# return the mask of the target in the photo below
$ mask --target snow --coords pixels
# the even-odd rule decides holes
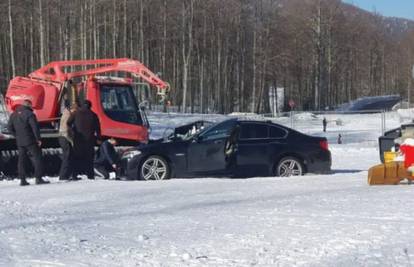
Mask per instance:
[[[400,116],[404,118],[412,118],[414,114],[414,110],[412,109],[400,109],[397,111]]]
[[[327,139],[334,140],[339,132],[343,134],[344,144],[339,146],[332,141],[330,147],[333,159],[333,175],[306,175],[302,177],[280,178],[218,179],[214,178],[192,179],[176,179],[165,181],[126,181],[84,180],[77,182],[60,182],[54,177],[50,185],[19,187],[17,181],[0,181],[0,266],[412,266],[414,259],[414,218],[411,208],[414,204],[414,187],[407,184],[371,187],[367,185],[367,168],[379,163],[379,154],[376,141],[381,131],[379,117],[375,114],[359,115],[327,115],[328,125]],[[168,127],[202,118],[217,121],[226,118],[220,115],[209,116],[153,113],[149,118],[153,127],[152,136],[161,136],[164,130],[162,126],[163,121],[168,121]],[[315,117],[305,113],[295,121],[297,129],[322,136],[322,116]],[[399,116],[389,113],[387,117],[388,128],[399,125]],[[276,121],[289,124],[289,119],[281,118]],[[343,125],[335,125],[338,119],[342,121]]]

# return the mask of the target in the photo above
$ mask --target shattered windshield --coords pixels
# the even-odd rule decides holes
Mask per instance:
[[[186,141],[184,140],[189,140],[195,136],[196,135],[206,131],[216,124],[211,122],[205,121],[196,121],[196,122],[186,125],[175,128],[173,132],[172,133],[170,132],[167,138],[167,139],[171,140],[175,139],[176,140],[181,140]]]

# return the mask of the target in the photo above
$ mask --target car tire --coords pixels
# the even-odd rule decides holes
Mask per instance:
[[[154,156],[150,156],[144,160],[139,169],[139,179],[142,180],[162,180],[169,179],[170,177],[170,168],[168,162],[163,158],[159,156],[153,155]]]
[[[277,165],[275,170],[276,176],[281,177],[300,176],[304,175],[305,171],[304,165],[303,165],[302,161],[295,157],[288,156],[290,157],[285,157],[280,160]]]

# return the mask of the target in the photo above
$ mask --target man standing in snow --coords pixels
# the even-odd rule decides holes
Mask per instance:
[[[15,136],[18,149],[18,173],[20,180],[20,185],[25,186],[30,184],[26,180],[26,175],[25,166],[29,158],[31,159],[34,166],[35,182],[37,184],[45,184],[50,182],[42,179],[43,169],[41,146],[41,140],[39,126],[35,115],[32,109],[32,104],[30,100],[24,100],[22,105],[18,106],[15,111],[11,115],[8,124],[8,129],[14,137]]]
[[[76,176],[73,176],[73,164],[74,166],[73,157],[73,133],[69,127],[67,126],[67,122],[69,118],[77,109],[77,104],[70,105],[66,100],[64,110],[63,110],[60,122],[59,131],[59,139],[58,137],[59,144],[62,149],[62,161],[60,170],[59,175],[59,180],[77,180]]]
[[[67,126],[74,131],[74,154],[76,166],[74,172],[74,176],[84,172],[88,177],[88,179],[94,179],[94,171],[93,167],[94,155],[94,149],[96,141],[100,139],[101,135],[100,123],[97,115],[91,110],[92,104],[89,100],[85,100],[81,108],[71,115],[67,122]]]
[[[94,171],[97,176],[104,179],[109,179],[109,172],[116,172],[118,160],[118,155],[115,150],[115,146],[117,145],[117,139],[111,138],[103,142],[98,150],[94,164]]]
[[[327,122],[326,118],[324,116],[322,123],[323,121],[323,132],[326,132]]]
[[[338,144],[342,144],[342,135],[340,134],[338,134],[337,142]]]

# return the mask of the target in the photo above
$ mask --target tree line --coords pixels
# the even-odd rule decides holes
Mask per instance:
[[[317,110],[333,107],[361,96],[392,94],[400,94],[407,98],[407,89],[412,85],[411,68],[414,62],[414,27],[408,23],[402,34],[394,34],[395,28],[382,15],[365,12],[336,0],[102,0],[2,0],[0,5],[0,86],[4,93],[10,79],[16,75],[26,75],[50,61],[61,60],[126,57],[138,59],[171,85],[170,98],[173,104],[188,112],[269,112],[269,90],[279,87],[285,88],[286,99],[294,99],[298,109]]]

